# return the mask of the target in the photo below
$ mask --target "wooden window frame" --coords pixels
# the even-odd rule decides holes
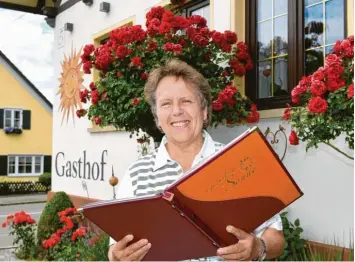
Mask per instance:
[[[9,155],[8,157],[7,166],[7,170],[8,176],[20,176],[24,177],[33,176],[40,176],[44,171],[44,156],[42,155]],[[19,173],[19,158],[22,157],[31,157],[31,173]],[[10,173],[10,160],[11,158],[15,158],[15,163],[14,168],[15,166],[15,171],[14,173]],[[40,172],[35,173],[36,167],[36,157],[40,157]]]
[[[304,67],[305,61],[304,34],[304,0],[288,0],[288,55],[287,57],[288,61],[287,78],[288,93],[291,94],[292,89],[297,85],[299,81],[304,75],[305,71]],[[263,110],[285,108],[287,103],[292,104],[291,97],[290,95],[284,96],[278,96],[267,98],[258,98],[258,94],[257,59],[257,18],[257,0],[246,0],[245,12],[246,16],[245,41],[249,48],[250,53],[255,65],[253,69],[246,74],[245,83],[245,93],[253,102],[257,104],[259,110]],[[344,0],[344,36],[347,36],[347,28],[346,24],[347,14],[347,0]]]
[[[14,128],[15,126],[15,111],[19,111],[20,113],[20,127],[18,128],[22,129],[23,127],[23,109],[19,108],[4,108],[3,119],[3,127],[4,129],[9,128]],[[10,126],[6,126],[6,119],[9,119],[6,116],[6,112],[9,111],[11,112],[11,124]]]
[[[185,4],[179,7],[178,8],[178,9],[181,13],[182,16],[187,17],[191,16],[192,12],[196,10],[207,6],[210,5],[210,0],[201,0],[197,1],[192,1],[188,2]]]

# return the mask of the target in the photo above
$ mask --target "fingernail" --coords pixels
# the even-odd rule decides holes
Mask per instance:
[[[219,254],[223,251],[220,249],[218,249],[217,252]]]
[[[151,247],[151,243],[148,243],[147,245],[147,249],[150,249]]]
[[[128,235],[128,239],[129,241],[133,240],[134,236],[132,235]]]
[[[228,225],[226,228],[226,229],[228,232],[232,231],[232,226]]]

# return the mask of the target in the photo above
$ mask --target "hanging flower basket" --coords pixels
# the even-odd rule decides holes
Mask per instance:
[[[223,32],[211,31],[207,26],[207,22],[203,17],[196,15],[186,18],[179,16],[175,16],[173,12],[162,7],[154,7],[146,14],[146,31],[139,25],[121,27],[112,31],[109,40],[96,48],[92,45],[86,45],[82,57],[83,69],[85,73],[91,74],[94,67],[99,73],[100,79],[81,92],[80,96],[83,103],[91,102],[86,109],[81,109],[76,112],[78,117],[86,116],[97,125],[102,126],[110,125],[133,133],[142,130],[159,142],[162,135],[155,125],[149,106],[144,99],[143,89],[150,71],[155,67],[164,64],[170,59],[176,58],[184,61],[198,70],[209,82],[212,88],[213,105],[212,125],[216,126],[220,124],[233,123],[257,122],[260,118],[256,108],[249,99],[241,95],[238,88],[233,85],[233,78],[243,76],[254,67],[248,52],[248,48],[244,42],[239,42],[235,33],[227,30]]]

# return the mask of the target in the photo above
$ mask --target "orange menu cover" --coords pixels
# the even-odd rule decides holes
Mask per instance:
[[[152,261],[165,260],[185,260],[211,256],[215,256],[218,248],[236,243],[237,239],[226,231],[226,225],[232,225],[250,233],[263,223],[302,196],[303,194],[263,135],[258,128],[254,127],[249,129],[218,152],[187,172],[184,176],[166,189],[163,193],[136,198],[102,201],[83,206],[82,211],[85,217],[90,220],[117,241],[121,239],[128,234],[134,234],[134,242],[144,238],[148,240],[152,245],[144,260]]]

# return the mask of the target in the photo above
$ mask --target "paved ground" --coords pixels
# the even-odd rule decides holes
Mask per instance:
[[[33,195],[27,195],[5,196],[0,196],[0,224],[5,221],[8,215],[22,210],[28,213],[38,222],[41,213],[45,205],[46,199],[46,194],[37,194]],[[15,261],[17,260],[13,253],[14,249],[12,248],[13,244],[12,245],[13,237],[9,235],[9,229],[0,227],[0,261]]]
[[[4,196],[0,196],[0,206],[9,205],[23,204],[30,203],[35,203],[46,202],[47,196],[47,194],[46,194],[40,193],[42,194],[36,194],[18,195]],[[0,209],[1,210],[2,210],[2,206]]]

